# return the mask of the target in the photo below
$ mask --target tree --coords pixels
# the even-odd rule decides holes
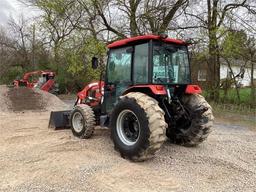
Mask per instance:
[[[5,29],[0,28],[0,68],[1,66],[0,75],[0,83],[9,83],[13,81],[17,76],[21,76],[25,71],[35,70],[33,63],[33,55],[37,63],[37,67],[44,69],[48,67],[50,54],[49,53],[44,46],[44,43],[37,38],[34,38],[34,42],[31,34],[33,30],[31,26],[34,23],[30,23],[27,19],[26,21],[22,15],[19,20],[15,20],[11,18],[8,25]]]
[[[211,99],[217,100],[219,96],[218,91],[220,83],[220,52],[218,40],[218,32],[223,23],[227,13],[231,10],[245,5],[246,1],[247,0],[244,0],[239,3],[232,2],[232,3],[227,4],[221,8],[220,3],[221,5],[221,0],[207,0],[207,6],[208,16],[207,23],[208,33],[209,43],[208,47],[209,53],[209,64],[210,64],[208,68],[209,69],[209,73],[207,74],[212,74],[210,77],[210,84],[212,92],[211,97]]]
[[[247,36],[245,32],[243,31],[230,30],[225,37],[225,38],[222,44],[220,56],[222,58],[225,60],[228,66],[231,77],[230,79],[226,79],[230,81],[230,85],[233,83],[235,86],[237,94],[238,101],[240,102],[240,95],[239,91],[240,85],[238,84],[238,80],[239,78],[243,78],[245,70],[246,64],[246,60],[243,64],[243,57],[246,53],[246,46]],[[239,61],[240,68],[240,72],[236,74],[233,71],[232,67],[235,60]],[[227,93],[227,90],[225,90],[225,93]]]
[[[54,61],[56,65],[56,72],[58,72],[60,63],[60,47],[78,27],[79,24],[82,20],[84,16],[85,11],[80,7],[78,1],[70,0],[30,0],[29,2],[31,3],[42,11],[43,11],[42,20],[40,27],[47,32],[48,36],[49,43],[53,48],[54,57]]]
[[[191,23],[196,23],[193,25],[201,27],[200,28],[207,31],[208,40],[207,44],[209,57],[208,60],[208,76],[210,96],[209,98],[213,100],[218,100],[219,95],[220,77],[220,43],[223,36],[228,30],[225,30],[225,26],[228,17],[231,12],[238,9],[242,7],[249,9],[251,8],[248,0],[227,1],[221,0],[208,0],[205,2],[199,2],[194,4],[189,6],[191,7],[185,11],[185,15],[190,18]]]
[[[256,104],[256,93],[255,89],[256,85],[254,84],[255,76],[254,78],[254,73],[256,66],[256,41],[255,37],[249,37],[246,43],[246,54],[244,55],[245,59],[249,61],[250,65],[251,72],[250,77],[251,75],[251,92],[250,97],[251,103],[254,107]]]
[[[175,16],[179,16],[182,11],[186,6],[189,0],[159,0],[155,1],[145,0],[111,0],[103,1],[95,0],[87,1],[83,0],[79,0],[79,1],[87,11],[93,20],[100,19],[101,24],[96,27],[101,32],[110,32],[112,38],[125,38],[129,36],[135,36],[144,34],[149,33],[153,33],[157,34],[162,33],[167,33],[169,25]],[[96,24],[92,24],[94,29]]]
[[[10,29],[10,31],[13,37],[12,38],[15,43],[16,50],[20,57],[19,56],[19,61],[18,61],[20,65],[23,69],[26,68],[30,67],[31,63],[30,55],[29,55],[31,39],[30,31],[31,32],[29,28],[28,21],[23,18],[25,17],[21,16],[19,20],[18,18],[18,21],[16,21],[12,18],[10,19],[8,24]]]

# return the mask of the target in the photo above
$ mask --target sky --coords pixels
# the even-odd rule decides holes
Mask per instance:
[[[22,15],[23,15],[25,19],[31,18],[34,16],[40,15],[40,11],[36,10],[35,8],[29,7],[20,2],[20,0],[0,0],[0,25],[5,26],[6,26],[10,17],[13,17],[16,21]],[[251,0],[248,2],[256,2],[256,0]],[[244,17],[243,19],[245,19]],[[253,31],[255,32],[255,30]],[[255,33],[253,34],[255,35]]]
[[[0,25],[5,25],[7,24],[10,17],[10,16],[16,19],[22,15],[24,15],[26,19],[27,18],[37,15],[36,14],[36,10],[30,7],[28,7],[17,0],[0,0]],[[30,14],[25,14],[28,13]]]

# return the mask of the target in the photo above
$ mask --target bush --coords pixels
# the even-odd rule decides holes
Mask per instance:
[[[22,78],[23,74],[23,71],[21,67],[10,67],[4,74],[0,76],[0,84],[12,84],[13,80],[17,79],[18,78]]]

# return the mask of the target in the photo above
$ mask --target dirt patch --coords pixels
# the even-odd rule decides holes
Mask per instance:
[[[238,191],[254,191],[255,187],[256,173],[256,133],[250,130],[246,127],[217,121],[212,132],[206,142],[199,146],[194,148],[188,148],[172,144],[166,142],[153,160],[140,163],[134,163],[121,158],[119,154],[114,149],[113,144],[110,138],[110,132],[108,129],[97,127],[95,133],[92,138],[83,140],[76,138],[72,135],[71,130],[63,130],[55,131],[47,128],[49,119],[49,112],[30,112],[26,111],[25,113],[10,113],[0,116],[0,138],[0,191],[6,192],[21,191],[54,191],[77,192],[82,191],[105,192],[128,192],[132,191],[149,192],[163,192],[167,191],[186,192],[192,192],[225,191],[229,192]]]
[[[231,113],[221,111],[217,113],[214,113],[217,115],[215,115],[218,119],[219,122],[225,123],[230,125],[234,124],[238,125],[242,127],[247,127],[253,131],[256,131],[256,115],[255,113],[253,114],[242,115]]]

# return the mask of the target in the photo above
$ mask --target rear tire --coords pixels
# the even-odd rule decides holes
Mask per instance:
[[[71,116],[71,128],[73,135],[83,139],[87,139],[91,137],[93,134],[95,126],[95,118],[94,113],[90,106],[84,104],[80,104],[74,107],[76,108],[72,111]]]
[[[122,157],[135,161],[143,161],[148,159],[152,157],[160,148],[163,143],[166,139],[166,129],[167,125],[164,118],[164,111],[158,106],[158,102],[154,99],[143,93],[133,92],[121,97],[121,99],[115,107],[111,116],[111,136],[116,150],[119,151]]]
[[[167,136],[170,140],[171,142],[182,145],[187,146],[195,146],[203,142],[208,136],[212,129],[214,117],[213,116],[211,107],[205,99],[204,97],[198,94],[193,94],[189,95],[184,95],[182,98],[182,102],[186,110],[187,110],[189,114],[195,114],[192,118],[191,122],[185,122],[181,120],[179,126],[179,124],[174,128],[171,127],[167,129]],[[197,110],[203,107],[208,109],[202,113],[198,113]],[[184,123],[188,123],[187,125]]]

